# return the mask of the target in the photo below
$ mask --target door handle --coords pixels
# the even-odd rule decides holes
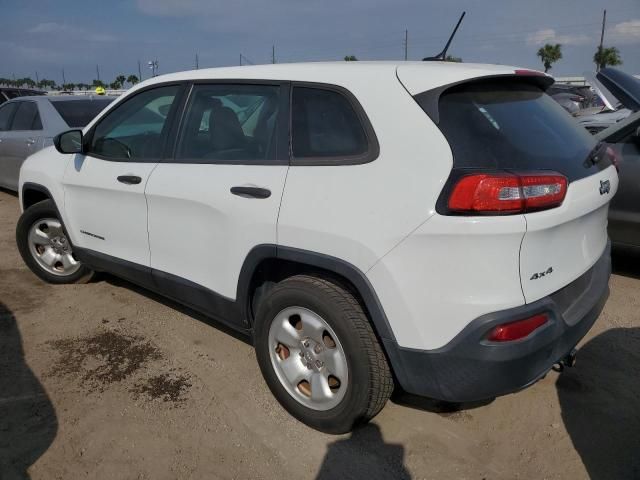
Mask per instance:
[[[271,197],[271,191],[265,188],[244,186],[235,186],[230,189],[230,193],[246,198],[252,198],[265,199]]]
[[[132,175],[121,175],[123,176],[118,176],[117,179],[120,183],[131,185],[137,184],[141,183],[141,177]]]
[[[35,139],[30,138],[26,140],[26,144],[29,146],[33,145],[35,143]]]

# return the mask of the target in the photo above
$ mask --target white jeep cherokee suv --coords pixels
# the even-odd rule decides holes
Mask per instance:
[[[29,157],[20,174],[21,215],[16,238],[25,263],[41,278],[54,284],[86,281],[94,271],[107,271],[180,302],[251,336],[266,383],[283,406],[298,419],[325,432],[345,432],[378,414],[396,385],[411,393],[456,402],[485,399],[515,391],[533,383],[569,354],[593,324],[607,299],[610,258],[606,226],[608,205],[618,186],[617,170],[605,150],[543,91],[554,81],[540,72],[496,66],[434,62],[390,63],[345,62],[208,69],[170,74],[142,82],[113,103],[83,130],[71,130],[58,136],[53,147]]]

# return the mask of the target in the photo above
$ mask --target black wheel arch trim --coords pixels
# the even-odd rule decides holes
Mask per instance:
[[[50,191],[43,185],[31,182],[25,182],[22,187],[21,193],[21,197],[20,199],[23,210],[27,209],[26,208],[24,203],[25,197],[25,193],[30,190],[37,191],[46,195],[53,203],[59,215],[59,210],[56,203],[54,198]]]

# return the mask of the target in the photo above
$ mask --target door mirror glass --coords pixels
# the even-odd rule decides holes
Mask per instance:
[[[54,145],[59,152],[65,154],[83,153],[83,135],[81,130],[70,130],[57,135],[54,139]]]

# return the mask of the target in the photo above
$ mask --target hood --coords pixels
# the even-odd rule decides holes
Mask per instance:
[[[640,80],[618,69],[608,67],[595,74],[591,73],[585,74],[585,77],[592,87],[610,110],[616,110],[622,106],[634,112],[640,110]]]

